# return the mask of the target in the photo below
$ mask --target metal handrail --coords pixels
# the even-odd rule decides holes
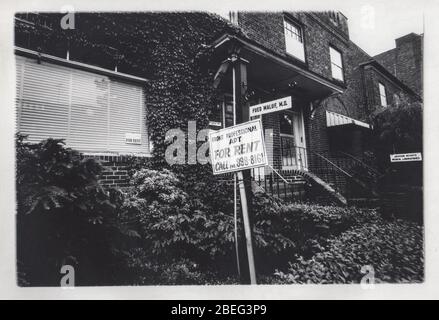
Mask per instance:
[[[330,160],[318,153],[314,152],[312,153],[321,158],[330,164],[337,169],[350,178],[352,178],[352,175],[347,172],[338,166]]]
[[[338,151],[342,154],[347,156],[353,160],[359,163],[371,171],[375,174],[378,175],[380,174],[377,170],[365,163],[359,159],[348,153],[342,151]]]
[[[285,183],[289,184],[289,182],[275,169],[270,165],[267,166],[270,167],[274,173],[275,172]]]

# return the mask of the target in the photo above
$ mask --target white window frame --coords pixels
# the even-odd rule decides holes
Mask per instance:
[[[343,59],[341,51],[340,51],[332,46],[329,46],[330,58],[331,68],[331,72],[332,78],[340,81],[344,82],[344,76]],[[335,55],[338,55],[340,61],[335,61]],[[338,77],[337,73],[334,71],[337,70],[340,72],[340,77]]]
[[[387,97],[386,86],[381,82],[378,83],[379,89],[380,103],[382,107],[387,107],[388,105],[387,101]]]
[[[302,28],[297,24],[288,19],[284,19],[284,31],[286,51],[287,53],[304,62],[305,62],[304,34]]]

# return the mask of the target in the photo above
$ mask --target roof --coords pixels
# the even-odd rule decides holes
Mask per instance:
[[[383,66],[376,60],[372,58],[372,59],[369,60],[358,65],[363,67],[369,65],[374,67],[380,72],[386,76],[393,82],[399,86],[402,89],[414,96],[422,102],[422,98],[415,92],[398,78],[386,68]]]

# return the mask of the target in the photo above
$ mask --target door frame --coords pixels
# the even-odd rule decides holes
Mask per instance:
[[[303,110],[301,109],[297,111],[293,110],[285,110],[281,112],[291,114],[293,122],[292,125],[294,134],[292,135],[278,132],[281,139],[283,137],[293,138],[295,150],[296,165],[290,166],[284,166],[282,161],[282,170],[290,170],[299,169],[307,171],[307,154],[306,150],[305,129],[303,115]],[[282,144],[281,146],[281,160],[282,158]]]

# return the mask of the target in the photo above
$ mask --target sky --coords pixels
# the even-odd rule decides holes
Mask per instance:
[[[424,11],[425,7],[418,1],[407,2],[377,1],[360,1],[350,5],[343,5],[338,8],[348,19],[350,38],[354,42],[370,55],[375,55],[395,47],[395,39],[412,32],[419,34],[424,33]]]

